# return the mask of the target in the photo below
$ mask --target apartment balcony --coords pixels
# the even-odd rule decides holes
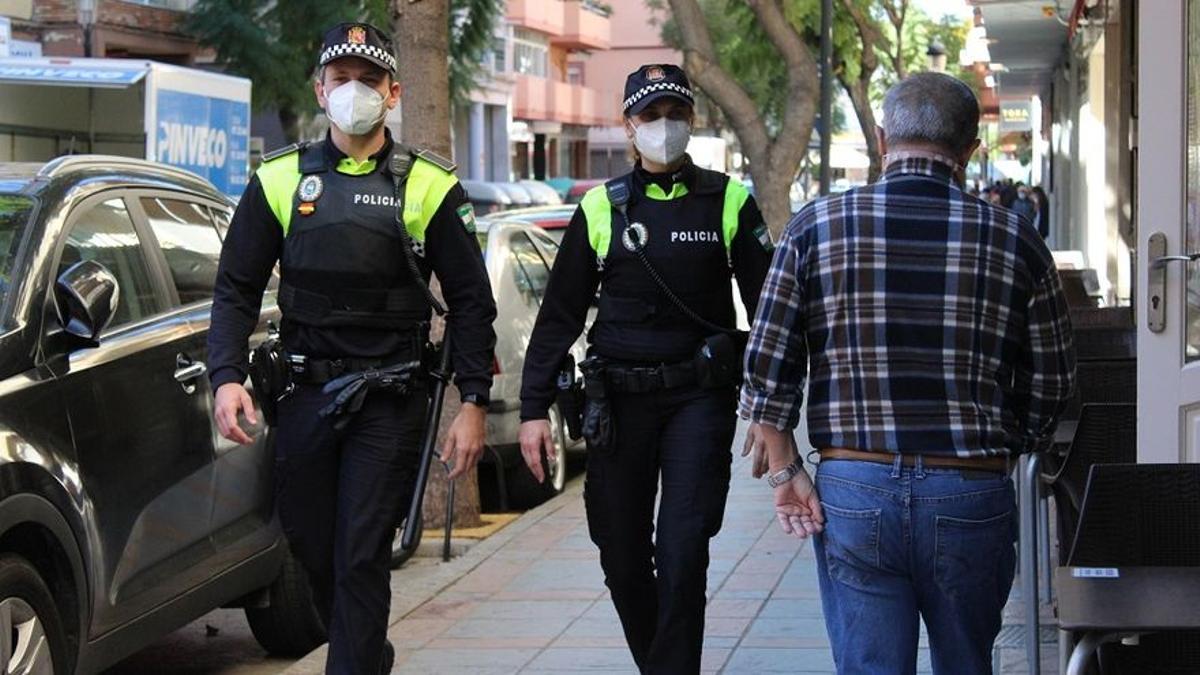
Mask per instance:
[[[529,120],[550,120],[551,102],[551,95],[550,82],[544,78],[528,75],[517,75],[514,96],[513,114],[515,118]]]
[[[514,117],[518,119],[549,121],[575,125],[602,126],[619,123],[618,96],[614,93],[533,76],[518,75],[514,99]]]
[[[576,85],[573,89],[573,94],[576,98],[575,108],[578,112],[578,124],[590,126],[606,126],[619,125],[621,117],[619,96],[614,92]]]
[[[586,0],[567,0],[563,2],[565,13],[563,30],[561,35],[551,37],[551,44],[565,49],[576,50],[608,50],[611,44],[611,20],[607,14],[596,8]]]
[[[516,26],[547,34],[551,36],[559,36],[563,34],[565,27],[566,5],[580,4],[576,2],[565,2],[561,0],[507,0],[506,18]]]
[[[577,91],[580,87],[565,82],[551,81],[547,83],[549,87],[548,96],[550,103],[550,120],[568,124],[579,124],[581,116],[579,106],[581,101]]]

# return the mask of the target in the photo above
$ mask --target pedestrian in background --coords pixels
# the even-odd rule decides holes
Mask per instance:
[[[1028,220],[1031,225],[1035,222],[1037,214],[1037,206],[1031,195],[1030,188],[1020,183],[1017,188],[1016,197],[1010,207],[1014,212]]]
[[[1048,195],[1041,186],[1034,186],[1032,189],[1032,197],[1037,208],[1034,220],[1035,227],[1044,239],[1048,239],[1050,235],[1050,208]]]
[[[1075,356],[1066,304],[1051,254],[1034,230],[1015,214],[965,194],[961,172],[978,145],[979,104],[970,88],[954,77],[923,72],[895,84],[886,95],[879,138],[886,166],[881,182],[809,204],[791,221],[778,247],[751,332],[740,411],[752,421],[747,444],[764,448],[771,472],[800,461],[790,434],[797,424],[806,380],[809,441],[821,454],[815,482],[826,521],[815,547],[823,610],[838,672],[847,674],[910,673],[916,670],[920,622],[927,627],[934,673],[950,675],[991,673],[991,652],[1015,571],[1015,497],[1010,472],[1017,454],[1046,448],[1073,386]]]

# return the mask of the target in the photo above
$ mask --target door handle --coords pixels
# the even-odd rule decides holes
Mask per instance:
[[[1164,233],[1156,232],[1148,239],[1149,281],[1147,285],[1147,309],[1148,327],[1151,332],[1160,333],[1164,331],[1166,326],[1166,315],[1167,289],[1166,280],[1169,263],[1178,262],[1190,263],[1200,260],[1200,254],[1166,255],[1167,241]]]
[[[1166,255],[1157,257],[1152,262],[1153,267],[1165,267],[1167,263],[1174,262],[1192,262],[1200,260],[1200,253],[1195,254],[1183,255]]]
[[[205,375],[207,371],[207,367],[205,363],[193,360],[189,357],[183,354],[178,354],[176,358],[176,364],[177,368],[174,372],[174,378],[184,389],[185,393],[190,394],[195,393],[196,387],[193,381]]]

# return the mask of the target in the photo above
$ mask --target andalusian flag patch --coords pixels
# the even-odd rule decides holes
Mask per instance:
[[[774,250],[775,246],[771,239],[768,227],[765,223],[760,223],[752,232],[753,236],[757,239],[764,249],[764,250],[769,252]]]
[[[472,204],[466,203],[461,206],[457,209],[457,213],[466,231],[472,234],[476,233],[476,222]]]

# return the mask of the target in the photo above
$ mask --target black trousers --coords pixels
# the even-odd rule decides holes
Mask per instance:
[[[421,388],[404,396],[382,390],[369,393],[362,408],[342,430],[335,430],[330,419],[319,417],[317,411],[333,399],[316,385],[298,385],[292,395],[280,402],[276,435],[276,490],[279,518],[292,550],[309,575],[317,608],[328,629],[329,647],[325,673],[340,675],[375,675],[380,672],[390,601],[390,549],[399,515],[411,502],[427,403],[426,391]]]
[[[612,394],[616,441],[611,451],[588,451],[585,499],[590,536],[600,549],[601,565],[634,660],[642,673],[699,673],[702,652],[709,541],[721,528],[730,479],[731,449],[735,428],[735,395],[733,389],[707,390],[688,387],[636,394]],[[662,487],[655,537],[655,500],[660,478]]]

